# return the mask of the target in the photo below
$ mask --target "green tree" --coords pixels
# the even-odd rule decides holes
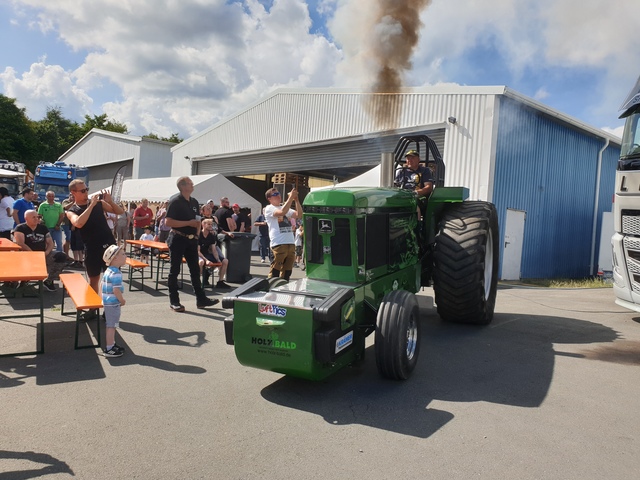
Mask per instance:
[[[33,122],[35,134],[39,143],[39,159],[48,162],[55,162],[59,157],[76,143],[83,135],[81,126],[76,122],[64,118],[60,107],[52,107],[47,109],[45,118],[39,121]]]
[[[179,137],[178,133],[173,133],[168,137],[162,137],[152,132],[148,134],[143,136],[144,138],[148,138],[174,143],[180,143],[184,140],[180,137]]]
[[[92,117],[85,115],[85,121],[82,126],[83,136],[91,130],[91,129],[96,128],[108,131],[125,134],[129,133],[128,129],[126,125],[115,120],[110,120],[105,113],[101,115],[95,115]]]
[[[26,115],[25,110],[20,108],[15,104],[16,100],[0,94],[0,158],[18,162],[25,163],[31,171],[37,163],[36,154],[38,147],[38,143],[31,126],[31,122]]]

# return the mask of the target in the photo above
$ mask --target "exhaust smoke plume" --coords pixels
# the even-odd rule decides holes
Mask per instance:
[[[404,74],[412,68],[411,58],[419,39],[419,32],[421,27],[420,12],[430,4],[432,0],[371,0],[365,3],[358,0],[349,0],[337,10],[335,20],[336,36],[343,44],[350,78],[358,74],[367,79],[363,86],[371,95],[367,96],[365,107],[378,129],[393,129],[397,127],[402,107],[401,96],[392,94],[400,92],[404,79]]]

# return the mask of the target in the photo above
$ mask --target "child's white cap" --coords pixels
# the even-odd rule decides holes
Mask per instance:
[[[113,259],[122,248],[121,246],[115,245],[110,245],[105,251],[103,255],[103,260],[107,266],[110,266],[111,262]]]

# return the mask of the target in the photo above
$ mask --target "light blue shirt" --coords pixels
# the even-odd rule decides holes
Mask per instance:
[[[102,276],[102,299],[103,305],[119,305],[120,303],[114,293],[114,289],[119,289],[122,293],[124,290],[122,279],[122,274],[119,268],[115,267],[109,266]]]

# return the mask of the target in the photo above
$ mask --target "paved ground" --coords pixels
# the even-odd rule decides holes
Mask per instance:
[[[0,480],[33,478],[208,479],[420,478],[447,479],[629,479],[638,477],[640,440],[640,318],[614,304],[611,290],[565,290],[504,288],[499,291],[496,316],[491,326],[480,328],[442,324],[430,306],[428,289],[420,295],[424,326],[419,366],[411,379],[403,383],[384,381],[377,376],[372,345],[363,364],[344,370],[325,382],[311,383],[243,367],[235,359],[233,348],[225,345],[222,321],[227,312],[215,307],[210,313],[195,309],[195,297],[184,293],[182,298],[189,311],[185,314],[170,313],[166,292],[128,292],[120,334],[128,353],[120,359],[106,359],[93,350],[73,351],[73,320],[60,320],[58,294],[47,294],[47,354],[32,357],[0,358]],[[33,328],[0,321],[0,351],[34,347],[36,334]],[[252,274],[267,274],[261,263],[252,263]],[[10,307],[2,299],[0,314]]]

